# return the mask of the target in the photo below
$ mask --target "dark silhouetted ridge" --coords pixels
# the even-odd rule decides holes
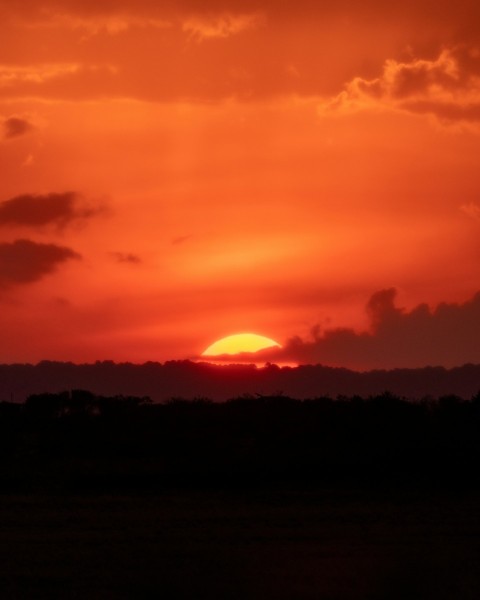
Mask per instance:
[[[156,402],[176,397],[190,398],[207,397],[215,401],[220,401],[245,394],[275,395],[279,392],[294,398],[302,398],[320,396],[356,395],[366,396],[380,394],[387,390],[394,394],[411,399],[419,399],[426,396],[436,397],[452,394],[468,399],[480,389],[480,365],[469,364],[455,368],[429,367],[418,369],[375,370],[363,373],[341,368],[326,367],[321,365],[303,365],[293,368],[268,364],[261,369],[253,365],[217,365],[187,361],[170,361],[163,364],[150,362],[144,364],[116,363],[107,361],[79,365],[71,363],[43,361],[36,365],[24,364],[0,365],[0,400],[23,402],[29,395],[39,393],[57,393],[67,389],[88,389],[97,394],[109,396],[122,395],[147,396]]]

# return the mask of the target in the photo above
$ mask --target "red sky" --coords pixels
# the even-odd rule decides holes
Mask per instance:
[[[474,296],[480,289],[480,9],[475,1],[384,1],[179,0],[173,1],[0,0],[0,332],[0,362],[34,362],[44,359],[78,361],[112,360],[137,362],[195,357],[216,339],[245,330],[267,336],[287,345],[287,359],[363,368],[480,362],[480,300]],[[370,350],[358,343],[367,338]]]

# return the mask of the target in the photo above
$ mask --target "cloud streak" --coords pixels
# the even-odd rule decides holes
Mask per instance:
[[[150,18],[127,13],[128,12],[120,13],[103,14],[87,17],[83,17],[73,13],[57,12],[53,12],[46,14],[46,18],[33,21],[26,25],[31,28],[56,29],[66,28],[75,31],[79,31],[85,35],[83,39],[103,34],[114,36],[122,34],[134,28],[147,29],[145,28],[163,29],[171,27],[173,24],[166,20],[155,18]]]
[[[81,64],[73,63],[60,63],[56,64],[47,64],[29,65],[25,66],[21,65],[0,65],[0,87],[6,87],[21,83],[30,83],[41,84],[53,79],[78,73],[82,68]]]
[[[75,259],[80,260],[81,256],[70,248],[53,244],[44,244],[25,239],[20,239],[10,243],[0,243],[0,288],[5,288],[17,285],[33,283],[52,273],[63,263],[69,260]]]
[[[26,194],[15,197],[0,204],[0,226],[22,227],[40,227],[50,225],[63,229],[72,223],[87,220],[99,214],[103,209],[97,207],[87,206],[76,192],[52,193],[44,195],[34,195]]]
[[[90,97],[105,93],[105,89],[109,89],[118,74],[118,68],[111,64],[85,64],[72,62],[72,63],[44,63],[24,65],[0,64],[0,99],[9,98],[49,97],[66,98]]]

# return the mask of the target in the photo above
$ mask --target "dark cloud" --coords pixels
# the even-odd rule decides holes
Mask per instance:
[[[87,206],[76,192],[66,192],[64,193],[52,193],[44,195],[33,195],[27,194],[15,197],[0,204],[0,226],[17,226],[38,227],[52,224],[62,229],[73,222],[88,219],[99,213],[102,209],[98,207]]]
[[[70,248],[51,244],[43,244],[24,239],[20,239],[10,243],[0,243],[0,287],[8,287],[16,285],[32,283],[55,271],[59,265],[70,259],[78,259],[82,257]]]
[[[193,234],[189,234],[189,235],[180,236],[172,239],[172,245],[179,245],[184,243],[188,241],[193,238]]]
[[[453,366],[469,363],[480,363],[480,337],[478,333],[480,320],[480,292],[464,304],[442,303],[432,310],[425,304],[421,304],[408,313],[395,305],[396,290],[392,288],[377,292],[370,299],[366,307],[371,326],[369,331],[359,333],[349,328],[325,330],[321,333],[321,327],[314,327],[310,341],[296,337],[288,341],[282,349],[262,352],[262,359],[274,361],[288,361],[311,364],[318,363],[359,369],[376,368],[419,367],[430,365]]]
[[[4,122],[4,134],[6,139],[9,139],[21,136],[29,132],[33,129],[33,125],[25,119],[17,117],[9,117]]]
[[[132,253],[115,252],[111,253],[111,254],[116,261],[120,263],[139,264],[143,261],[142,260],[139,256]]]

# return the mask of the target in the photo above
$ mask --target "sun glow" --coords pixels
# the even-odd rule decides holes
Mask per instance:
[[[245,352],[256,352],[263,349],[275,347],[281,347],[281,345],[267,337],[250,333],[242,333],[225,337],[215,342],[206,349],[201,356],[207,356],[234,355]]]

